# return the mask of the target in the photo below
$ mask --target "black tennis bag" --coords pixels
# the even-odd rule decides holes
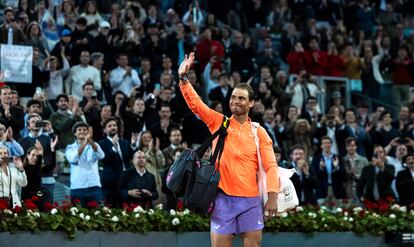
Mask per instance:
[[[212,203],[215,199],[220,176],[219,169],[215,167],[216,160],[220,161],[220,159],[224,146],[224,141],[227,134],[227,128],[229,124],[228,118],[224,116],[223,123],[219,129],[199,147],[195,150],[191,149],[185,149],[170,167],[166,177],[166,182],[167,188],[173,192],[177,196],[184,196],[184,206],[189,209],[195,212],[205,214],[209,212],[209,209],[212,209]],[[216,137],[219,137],[216,147],[210,160],[203,160],[202,157]]]

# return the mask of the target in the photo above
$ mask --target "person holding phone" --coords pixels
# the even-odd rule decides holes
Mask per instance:
[[[144,152],[139,150],[134,153],[132,161],[134,167],[130,169],[121,172],[120,180],[119,185],[119,192],[120,196],[124,202],[129,203],[133,203],[141,205],[145,208],[152,208],[152,202],[158,198],[158,193],[157,186],[155,180],[155,176],[150,172],[146,170],[146,156]]]
[[[23,165],[20,157],[12,157],[8,156],[10,151],[5,147],[0,147],[0,204],[6,205],[9,208],[13,208],[17,206],[21,207],[20,199],[17,192],[18,186],[23,187],[27,185],[27,179]]]

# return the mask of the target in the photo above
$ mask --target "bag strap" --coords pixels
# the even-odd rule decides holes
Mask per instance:
[[[224,136],[223,139],[227,134],[227,130],[226,130],[230,124],[230,119],[225,116],[223,116],[223,121],[221,125],[218,130],[213,133],[208,139],[204,141],[202,145],[195,150],[195,151],[198,156],[198,157],[202,157],[215,138],[220,135],[220,136]],[[218,146],[219,147],[219,141],[214,152],[216,152]],[[223,141],[223,146],[224,144],[224,139]],[[219,140],[220,142],[220,137]]]

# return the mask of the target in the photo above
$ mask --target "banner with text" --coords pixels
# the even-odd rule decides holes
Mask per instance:
[[[33,51],[33,47],[29,46],[11,45],[1,45],[1,69],[4,74],[4,82],[28,83],[32,83],[32,69]]]

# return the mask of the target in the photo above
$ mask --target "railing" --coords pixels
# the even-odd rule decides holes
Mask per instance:
[[[347,108],[356,105],[354,101],[356,97],[365,101],[369,103],[371,110],[376,110],[371,108],[373,104],[377,105],[381,105],[392,111],[397,111],[399,107],[387,101],[381,100],[377,98],[373,98],[361,93],[356,91],[352,91],[351,80],[345,77],[319,76],[314,76],[317,84],[321,89],[320,93],[317,96],[321,112],[327,112],[327,108],[330,104],[328,103],[330,99],[329,97],[333,91],[340,91],[345,100],[345,105]],[[296,79],[298,75],[296,74],[291,74],[289,77],[289,85],[291,85]]]

